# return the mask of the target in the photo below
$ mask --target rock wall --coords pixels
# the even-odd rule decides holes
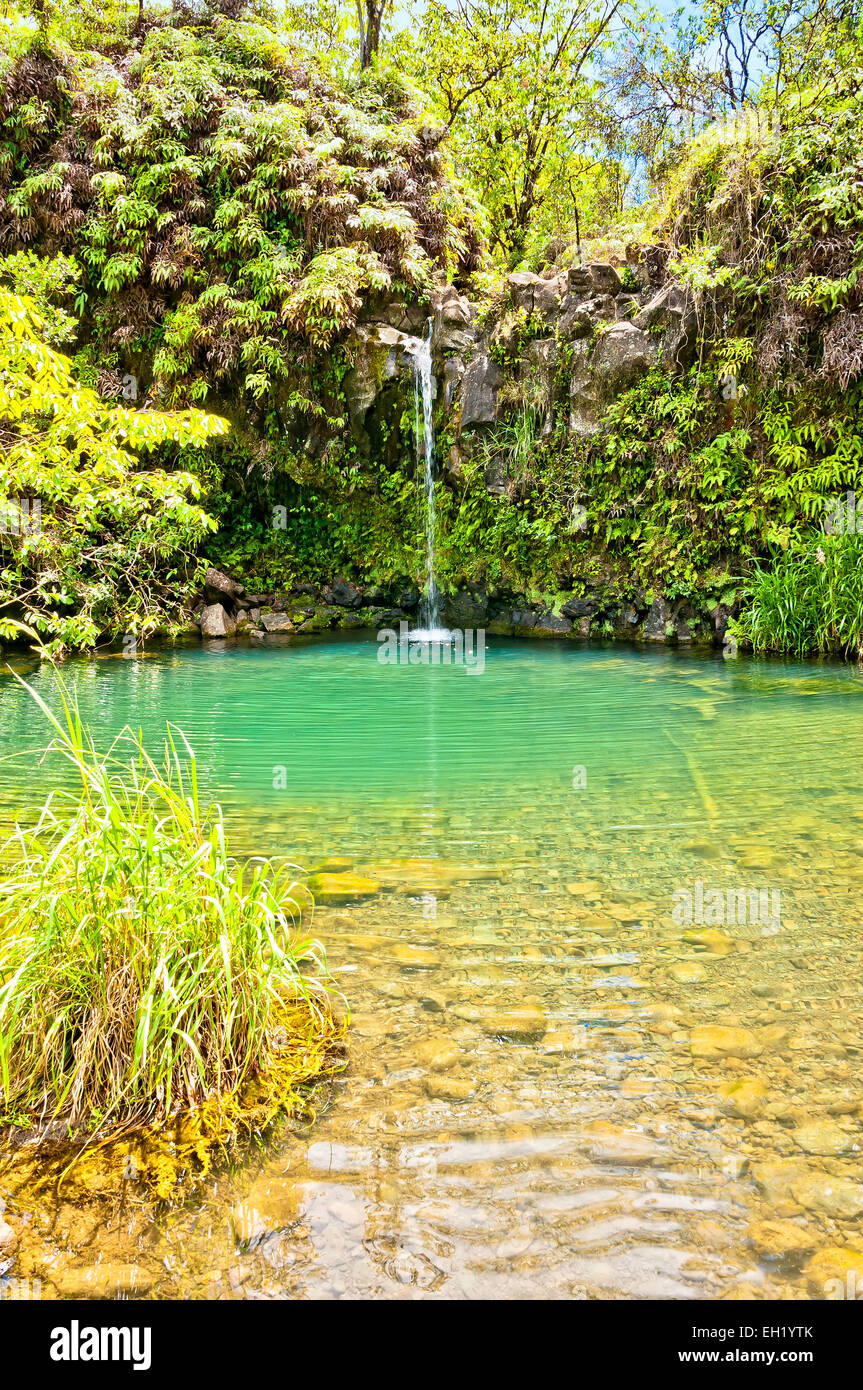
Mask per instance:
[[[454,412],[460,435],[495,423],[502,417],[499,393],[504,374],[498,363],[515,349],[523,354],[515,374],[549,379],[566,349],[570,365],[568,407],[570,428],[578,433],[597,434],[601,428],[601,416],[610,402],[659,361],[672,370],[690,365],[694,357],[697,325],[694,303],[675,283],[655,283],[656,263],[641,258],[632,269],[642,287],[636,291],[625,290],[617,268],[607,263],[584,264],[545,278],[524,271],[507,278],[505,299],[492,321],[483,325],[478,307],[447,285],[433,294],[429,314],[412,305],[373,302],[347,344],[355,364],[344,382],[353,430],[362,438],[366,418],[386,384],[411,369],[411,355],[430,318],[433,329],[433,350],[437,374],[443,385],[445,410]],[[528,326],[528,342],[520,342]]]
[[[640,589],[625,598],[615,584],[596,580],[587,596],[573,594],[552,606],[474,585],[444,599],[443,616],[446,625],[463,630],[483,629],[490,634],[519,637],[584,639],[599,636],[654,642],[718,645],[723,641],[731,609],[719,604],[708,614],[698,613],[687,601],[670,601]],[[365,586],[339,577],[328,585],[299,584],[289,591],[266,594],[248,593],[241,584],[211,566],[207,571],[205,592],[194,608],[193,617],[203,637],[211,639],[244,638],[254,641],[333,630],[398,628],[400,621],[415,625],[420,596],[418,588]]]
[[[371,300],[346,344],[352,365],[344,380],[350,427],[360,453],[373,448],[374,422],[413,391],[413,362],[421,340],[431,327],[437,413],[456,440],[440,465],[447,484],[455,487],[479,437],[504,418],[514,389],[539,404],[543,431],[550,432],[562,414],[576,436],[598,436],[607,406],[658,362],[672,372],[691,365],[696,351],[696,310],[691,298],[667,278],[661,246],[630,249],[629,270],[606,263],[585,264],[544,277],[527,272],[511,273],[500,301],[486,314],[449,284],[437,287],[427,308],[389,299]],[[722,642],[731,610],[719,605],[706,612],[631,584],[623,586],[609,574],[583,581],[580,593],[557,595],[552,603],[528,602],[524,595],[475,586],[445,600],[445,619],[451,626],[533,637],[586,638],[597,634],[659,642]],[[219,638],[245,633],[254,641],[278,634],[392,625],[414,620],[420,593],[413,585],[365,586],[334,576],[329,586],[298,585],[288,593],[248,595],[238,582],[211,569],[195,616],[205,637]],[[486,470],[485,484],[491,493],[504,493],[510,480],[496,467]]]

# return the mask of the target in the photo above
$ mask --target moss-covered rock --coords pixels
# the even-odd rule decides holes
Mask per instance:
[[[379,881],[348,871],[341,872],[322,872],[314,874],[308,879],[307,885],[317,903],[330,905],[350,903],[380,893],[382,885]]]

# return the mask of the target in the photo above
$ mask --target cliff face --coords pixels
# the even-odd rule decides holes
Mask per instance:
[[[426,305],[381,299],[368,305],[345,345],[350,368],[343,381],[351,432],[360,455],[370,456],[384,436],[397,432],[415,389],[414,365],[421,337],[431,335],[440,474],[445,486],[458,496],[479,460],[484,488],[492,498],[510,498],[517,483],[512,454],[487,448],[512,411],[529,403],[539,437],[559,442],[562,432],[589,446],[608,426],[604,422],[609,407],[656,367],[674,375],[691,366],[696,353],[697,316],[692,296],[666,277],[655,247],[631,247],[626,267],[594,262],[544,276],[526,272],[512,273],[490,310],[449,285],[437,287]],[[581,547],[569,587],[545,595],[520,591],[517,583],[490,585],[478,580],[450,593],[445,602],[446,621],[459,626],[487,625],[497,633],[555,637],[605,635],[655,641],[721,642],[733,605],[706,593],[706,606],[653,593],[630,572],[617,573]],[[319,608],[313,618],[299,606],[299,631],[320,625],[351,626],[378,620],[365,599],[363,587],[338,581],[318,591],[328,615]],[[372,609],[384,594],[390,601],[389,621],[413,617],[417,594],[415,588],[368,586]],[[575,540],[579,542],[579,504],[573,506]],[[333,591],[351,596],[332,602]],[[407,431],[400,447],[411,447]],[[287,596],[274,596],[285,609]]]
[[[431,325],[433,354],[442,391],[443,412],[452,418],[462,451],[470,451],[472,437],[484,427],[496,425],[519,398],[529,402],[542,416],[541,432],[548,436],[561,415],[572,432],[589,438],[600,433],[606,408],[656,365],[673,372],[691,365],[696,353],[697,318],[693,298],[671,281],[663,285],[651,278],[650,266],[633,247],[634,264],[626,267],[639,282],[638,289],[625,291],[617,267],[607,263],[587,264],[545,277],[527,272],[511,274],[490,316],[450,285],[433,292],[428,307],[387,304],[368,310],[345,346],[354,365],[343,382],[356,438],[365,443],[365,421],[389,382],[410,371],[417,337]]]
[[[607,408],[656,367],[675,374],[693,363],[697,315],[692,298],[672,281],[661,285],[651,248],[633,248],[628,268],[595,262],[544,277],[524,272],[510,275],[491,312],[447,284],[436,288],[425,305],[378,297],[367,305],[344,347],[350,365],[343,382],[350,432],[360,456],[369,458],[402,429],[399,450],[411,449],[410,408],[416,388],[415,365],[422,338],[431,336],[437,430],[442,484],[456,496],[464,489],[466,476],[517,401],[530,401],[540,435],[559,439],[561,431],[586,444],[602,435]],[[553,596],[519,591],[518,584],[474,582],[451,588],[443,603],[448,624],[508,635],[585,638],[597,634],[651,641],[721,643],[732,607],[705,596],[707,607],[647,589],[631,574],[614,573],[593,554]],[[420,597],[417,586],[401,579],[382,584],[336,576],[324,584],[301,582],[282,592],[251,593],[211,568],[204,606],[197,609],[204,636],[217,637],[247,632],[251,637],[367,626],[387,626],[414,619]],[[491,498],[508,498],[515,483],[511,456],[487,454],[481,483]],[[621,272],[634,286],[624,290]]]

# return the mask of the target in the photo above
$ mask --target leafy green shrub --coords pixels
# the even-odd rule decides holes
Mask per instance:
[[[4,523],[0,536],[0,636],[17,637],[19,620],[41,632],[52,649],[92,646],[102,632],[146,632],[167,618],[178,601],[167,583],[180,560],[215,524],[191,499],[200,495],[199,483],[191,474],[141,467],[136,452],[166,445],[198,446],[227,429],[226,421],[194,411],[176,414],[129,409],[110,404],[74,379],[71,361],[48,344],[50,333],[67,335],[72,319],[0,285],[0,499]],[[74,267],[63,261],[53,280],[44,262],[15,257],[0,263],[0,271],[18,282],[23,274],[40,293],[73,275]]]
[[[741,618],[730,627],[735,636],[750,643],[756,652],[783,652],[801,656],[811,653],[839,652],[859,659],[863,654],[863,536],[823,536],[792,545],[769,565],[756,565]]]

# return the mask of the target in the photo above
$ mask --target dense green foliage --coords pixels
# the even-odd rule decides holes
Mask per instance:
[[[107,626],[137,635],[171,618],[170,581],[183,559],[214,524],[191,500],[201,492],[196,479],[187,473],[142,467],[136,452],[173,444],[176,450],[199,445],[226,428],[224,421],[195,411],[168,413],[113,406],[75,379],[71,362],[49,342],[68,339],[76,326],[69,314],[48,307],[47,296],[72,290],[78,273],[64,257],[46,263],[25,252],[0,262],[0,486],[4,524],[0,536],[0,636],[16,636],[18,620],[40,632],[50,648],[91,645]],[[3,277],[32,293],[17,293],[2,286]]]
[[[815,548],[809,541],[838,497],[863,484],[863,205],[861,198],[863,115],[863,64],[859,50],[828,98],[799,100],[780,111],[781,131],[741,132],[740,124],[702,137],[670,185],[661,223],[674,275],[694,296],[699,322],[698,362],[686,373],[648,377],[609,410],[608,435],[586,480],[587,504],[597,534],[632,547],[645,573],[693,576],[719,563],[746,572],[750,554],[779,557],[783,575]],[[834,632],[844,634],[839,645],[852,648],[863,640],[863,624],[850,628],[838,613]]]
[[[858,196],[863,108],[856,71],[849,71],[847,85],[816,109],[802,104],[785,114],[778,141],[713,130],[700,139],[668,191],[660,231],[677,280],[692,292],[698,315],[697,358],[687,370],[656,368],[610,406],[599,438],[573,438],[567,420],[568,345],[559,343],[556,426],[551,436],[541,434],[537,408],[514,392],[510,416],[480,439],[459,488],[441,497],[440,559],[444,584],[478,580],[551,593],[595,569],[597,554],[647,587],[659,583],[675,594],[705,593],[705,601],[733,600],[747,579],[750,555],[779,556],[820,528],[832,499],[863,483],[860,374],[863,369],[863,318],[858,284],[863,263],[863,207]],[[410,567],[419,522],[407,475],[371,462],[359,479],[307,496],[292,512],[285,538],[268,538],[264,522],[249,549],[232,557],[250,562],[253,549],[287,540],[300,568],[321,574],[338,566],[378,573]],[[504,462],[509,480],[506,497],[491,497],[483,482],[484,468],[494,457]],[[530,337],[528,324],[516,341],[515,361]],[[584,508],[578,531],[571,526],[574,507]]]
[[[18,434],[27,415],[27,456],[14,449],[0,483],[10,499],[46,492],[41,536],[2,537],[7,564],[2,599],[5,611],[70,646],[91,645],[101,633],[136,633],[162,626],[184,584],[183,558],[213,523],[184,499],[207,483],[210,509],[243,525],[230,493],[252,472],[268,476],[284,455],[291,462],[309,431],[337,435],[345,423],[343,338],[370,292],[425,296],[435,266],[448,277],[470,267],[479,252],[466,199],[419,137],[421,110],[402,81],[384,73],[349,92],[335,89],[315,67],[302,66],[270,29],[221,16],[196,27],[180,12],[150,27],[127,51],[121,74],[111,57],[117,41],[102,34],[103,52],[67,47],[60,35],[19,28],[0,109],[0,197],[6,239],[60,256],[41,286],[41,316],[28,304],[26,353],[34,354],[49,302],[73,306],[80,321],[74,367],[78,382],[111,400],[129,384],[147,411],[110,409],[90,390],[74,391],[82,443],[55,469],[62,449],[60,419],[73,387],[69,364],[55,353],[43,354],[64,402],[39,396],[10,410]],[[162,411],[206,399],[239,425],[240,436],[217,461],[200,447],[218,425],[194,412],[175,419]],[[172,438],[181,449],[159,455],[170,470],[129,476],[131,457],[115,449],[109,428],[127,431],[130,445],[149,448]],[[17,257],[4,267],[14,289],[35,263]],[[46,407],[57,417],[56,440],[43,440],[39,423]],[[75,333],[68,308],[55,321]],[[0,331],[9,332],[14,310],[6,307]],[[23,403],[28,387],[14,378],[13,389]],[[94,431],[106,451],[91,458]],[[24,369],[18,348],[12,369]]]
[[[278,410],[282,420],[325,418],[327,400],[307,389],[317,349],[328,348],[352,325],[368,292],[388,290],[418,297],[428,290],[435,264],[451,277],[470,264],[477,248],[465,202],[418,136],[420,111],[395,75],[383,75],[348,94],[336,90],[314,68],[300,65],[289,46],[263,25],[216,16],[212,23],[193,27],[180,16],[152,27],[129,53],[122,74],[102,55],[34,47],[8,80],[0,151],[0,180],[10,237],[75,251],[85,271],[80,304],[93,351],[103,367],[120,358],[154,397],[173,406],[240,389],[265,412]]]
[[[5,610],[70,646],[166,624],[194,570],[185,557],[217,523],[206,555],[262,591],[341,574],[414,583],[423,572],[411,400],[392,389],[365,442],[349,426],[345,379],[355,362],[350,333],[380,302],[425,307],[436,276],[478,298],[504,380],[499,422],[462,438],[438,403],[438,458],[449,468],[438,498],[440,583],[449,590],[471,582],[549,599],[605,576],[623,593],[660,587],[705,609],[747,593],[754,574],[787,573],[816,547],[830,499],[861,484],[860,378],[863,367],[860,14],[856,3],[708,3],[674,26],[634,3],[534,6],[531,0],[429,0],[412,29],[392,25],[387,5],[366,5],[360,66],[351,9],[310,0],[279,15],[241,0],[200,12],[104,5],[38,10],[39,23],[4,18],[6,54],[0,61],[0,228],[10,248],[33,247],[43,259],[7,260],[4,281],[43,306],[28,330],[51,350],[74,339],[74,380],[111,399],[132,379],[145,409],[125,412],[160,466],[145,475],[127,459],[108,498],[85,502],[80,461],[55,473],[55,508],[42,539],[3,537]],[[566,267],[584,258],[586,238],[603,256],[637,233],[697,308],[697,344],[693,363],[656,368],[608,406],[599,436],[573,433],[568,418],[572,344],[559,339],[550,398],[517,367],[531,341],[549,333],[541,321],[519,323],[501,285],[508,267]],[[198,416],[198,437],[155,424],[198,402],[231,421],[230,433],[208,444]],[[635,170],[648,170],[650,198],[624,199]],[[737,110],[737,117],[693,135],[692,122]],[[636,269],[626,266],[624,288],[638,289]]]
[[[756,565],[744,614],[734,627],[737,636],[750,642],[756,652],[777,651],[803,655],[809,653],[843,651],[858,658],[863,654],[863,542],[859,536],[829,536],[795,543],[768,568]]]
[[[672,594],[703,594],[705,605],[733,601],[747,581],[753,556],[780,558],[783,574],[816,547],[825,513],[846,490],[859,491],[863,480],[863,206],[859,194],[863,172],[863,65],[857,49],[829,98],[799,99],[781,110],[779,124],[736,122],[701,135],[667,185],[655,233],[669,272],[690,293],[697,316],[697,358],[688,369],[656,368],[608,407],[601,436],[586,440],[572,437],[565,414],[567,345],[557,344],[562,367],[556,429],[550,438],[537,429],[537,413],[523,387],[514,387],[512,418],[483,440],[483,457],[497,449],[509,465],[510,501],[532,562],[515,568],[524,580],[552,593],[569,573],[588,576],[596,552],[650,589],[657,582]],[[863,640],[863,624],[851,628],[838,614],[832,630],[839,646],[854,650]],[[490,524],[475,537],[477,555],[502,526]],[[581,510],[577,536],[567,535],[574,508]],[[825,645],[813,630],[811,646]]]

